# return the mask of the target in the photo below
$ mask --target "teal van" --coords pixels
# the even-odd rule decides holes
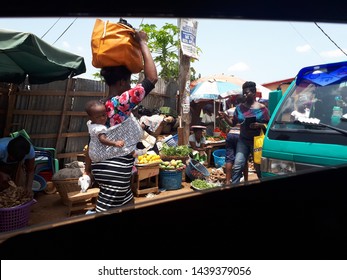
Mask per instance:
[[[347,163],[347,61],[306,67],[302,68],[284,93],[280,89],[269,94],[269,109],[271,116],[264,139],[261,166],[262,177],[267,177],[281,175],[286,175],[303,171],[311,171],[330,166],[335,166]]]

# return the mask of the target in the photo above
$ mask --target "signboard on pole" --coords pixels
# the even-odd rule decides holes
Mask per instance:
[[[197,59],[199,58],[197,53],[196,42],[197,29],[198,23],[196,20],[192,19],[181,19],[180,32],[181,49],[183,53],[183,55]]]

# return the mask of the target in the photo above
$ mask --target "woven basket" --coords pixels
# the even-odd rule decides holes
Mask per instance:
[[[30,214],[31,206],[37,201],[34,199],[25,203],[14,207],[6,208],[0,208],[0,232],[10,231],[22,228],[27,226],[28,224]]]
[[[63,204],[68,205],[68,195],[66,195],[70,192],[79,191],[81,190],[81,188],[78,184],[78,182],[79,178],[66,178],[68,179],[53,180],[51,181],[55,184],[54,185],[59,193],[60,196]]]
[[[188,164],[186,168],[186,174],[192,181],[196,179],[206,179],[210,174],[208,170],[204,165],[199,162],[195,160],[191,159]]]
[[[166,139],[164,143],[166,143],[168,146],[175,147],[178,145],[178,134],[177,134],[173,136],[171,135]]]

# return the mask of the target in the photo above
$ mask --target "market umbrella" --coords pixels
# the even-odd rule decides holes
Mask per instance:
[[[207,80],[197,83],[197,84],[192,90],[190,94],[190,101],[198,102],[202,101],[219,99],[224,93],[238,90],[240,87],[237,85],[227,82],[223,81],[211,80]]]
[[[233,95],[238,95],[242,94],[242,84],[247,81],[236,76],[218,75],[213,75],[200,78],[192,82],[191,87],[190,98],[190,102],[194,101],[195,103],[205,101],[212,100],[215,102],[229,97]],[[268,99],[269,94],[270,90],[263,86],[257,84],[257,94],[258,98]],[[216,106],[214,106],[214,114],[216,117]],[[215,120],[214,125],[215,127]]]
[[[212,79],[210,80],[206,80],[198,82],[196,84],[191,91],[190,96],[190,102],[194,101],[195,103],[199,102],[212,100],[214,101],[221,98],[221,95],[227,92],[235,92],[235,94],[240,87],[239,86],[229,82]],[[216,116],[216,111],[215,106],[213,106],[214,116]],[[214,128],[216,125],[216,121],[214,118]]]
[[[86,68],[84,58],[57,48],[47,43],[32,33],[27,33],[0,29],[0,82],[7,82],[17,84],[23,83],[27,76],[29,84],[40,84],[47,83],[59,80],[63,80],[86,72]]]
[[[214,100],[228,97],[231,95],[237,95],[242,93],[242,85],[246,80],[235,76],[219,75],[213,75],[200,78],[193,82],[192,81],[193,87],[190,96],[190,101],[194,101],[196,102],[208,100]],[[257,83],[257,97],[264,99],[268,99],[270,89],[267,88]],[[218,90],[211,90],[218,85]]]

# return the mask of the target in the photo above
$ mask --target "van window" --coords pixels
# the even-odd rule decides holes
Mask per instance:
[[[271,126],[269,127],[267,135],[269,139],[288,141],[317,143],[328,144],[347,145],[347,94],[346,77],[343,78],[330,84],[318,84],[306,79],[301,79],[300,82],[295,81],[287,93],[283,101],[279,106]],[[332,118],[334,106],[339,106],[341,110],[340,114],[346,118]]]

